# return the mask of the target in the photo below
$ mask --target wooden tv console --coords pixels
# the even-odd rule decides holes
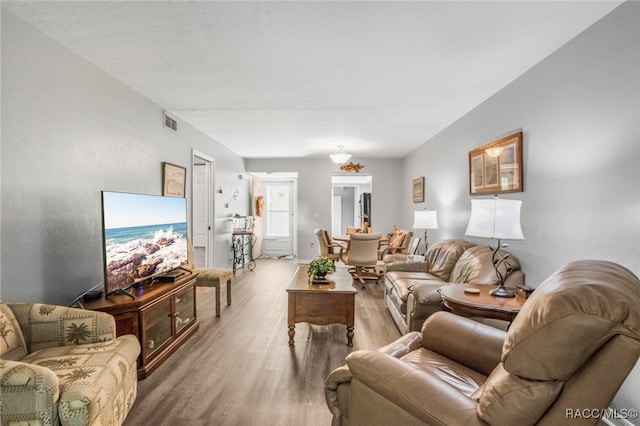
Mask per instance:
[[[106,300],[104,296],[100,299],[82,303],[85,309],[100,311],[113,315],[115,319],[117,336],[128,334],[134,334],[138,339],[142,349],[138,361],[138,379],[144,379],[149,375],[160,365],[179,347],[198,330],[199,326],[196,313],[196,297],[195,284],[197,273],[186,270],[186,275],[173,282],[153,282],[153,284],[130,289],[130,293],[135,296],[135,300],[127,295],[112,295]]]

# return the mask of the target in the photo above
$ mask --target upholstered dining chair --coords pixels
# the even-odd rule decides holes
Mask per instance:
[[[216,305],[215,309],[217,318],[220,316],[221,300],[221,284],[226,283],[227,301],[227,305],[230,306],[232,300],[231,293],[231,289],[233,277],[233,273],[231,269],[215,268],[198,268],[195,263],[195,256],[193,246],[190,240],[188,243],[188,263],[184,266],[188,269],[198,273],[198,276],[196,280],[196,286],[205,287],[214,287],[216,294]]]
[[[345,246],[339,243],[334,241],[328,231],[319,228],[314,230],[314,234],[316,235],[318,241],[319,255],[322,256],[327,257],[335,262],[336,261],[341,260],[345,247]]]
[[[342,259],[345,264],[355,268],[352,272],[354,279],[358,279],[364,286],[365,279],[373,279],[377,280],[381,277],[381,273],[375,269],[378,261],[378,250],[379,242],[382,236],[378,233],[372,233],[370,234],[351,234],[346,249],[346,254]]]
[[[390,254],[403,253],[407,253],[408,247],[412,237],[413,237],[413,232],[403,230],[399,230],[393,234],[389,237],[386,244],[380,244],[379,251],[379,259],[383,259],[385,255]]]

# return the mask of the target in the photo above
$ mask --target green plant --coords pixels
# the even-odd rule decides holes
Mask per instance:
[[[323,276],[331,272],[335,272],[336,268],[335,264],[332,260],[325,256],[322,256],[315,259],[309,263],[308,270],[308,275],[311,277],[319,276]]]

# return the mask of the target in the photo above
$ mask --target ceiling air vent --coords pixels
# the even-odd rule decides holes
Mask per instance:
[[[177,120],[172,117],[168,115],[166,111],[163,111],[164,121],[164,127],[166,127],[173,130],[173,131],[177,132]]]

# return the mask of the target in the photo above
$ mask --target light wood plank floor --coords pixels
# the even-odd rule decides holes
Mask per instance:
[[[392,341],[400,335],[383,303],[383,282],[369,281],[364,289],[357,283],[354,347],[346,347],[346,327],[342,325],[317,326],[304,323],[296,324],[295,347],[288,346],[286,289],[298,264],[290,260],[258,260],[255,271],[239,270],[234,280],[232,306],[226,306],[226,289],[223,285],[221,317],[215,318],[214,288],[197,288],[197,305],[200,330],[146,379],[138,382],[138,396],[124,426],[150,425],[289,425],[293,426],[330,425],[331,416],[324,399],[324,383],[330,371],[345,363],[345,356],[358,349],[375,349]]]

